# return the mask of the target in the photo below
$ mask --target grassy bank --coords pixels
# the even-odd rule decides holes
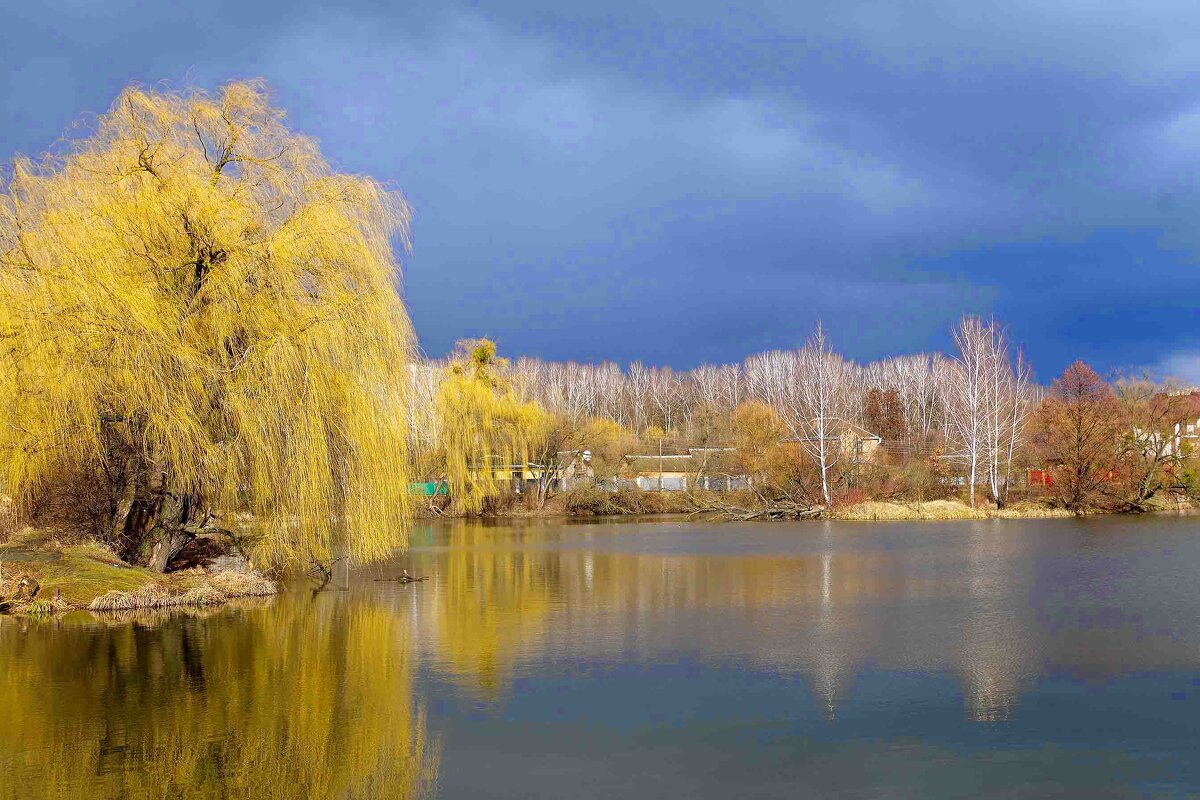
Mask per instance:
[[[829,513],[828,518],[851,521],[955,520],[978,520],[992,518],[1011,518],[1015,519],[1034,518],[1067,517],[1074,515],[1069,511],[1033,503],[1019,503],[1002,509],[986,508],[973,508],[957,500],[934,500],[920,503],[912,502],[884,502],[868,501],[852,505]]]
[[[275,584],[258,574],[228,572],[209,574],[196,570],[163,575],[122,562],[110,551],[94,543],[73,544],[61,542],[48,532],[25,528],[0,545],[0,604],[7,613],[40,615],[83,609],[103,611],[218,605],[236,597],[264,596],[276,593]],[[37,594],[29,595],[35,585]]]

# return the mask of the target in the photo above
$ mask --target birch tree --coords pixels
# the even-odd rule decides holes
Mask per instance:
[[[842,439],[845,409],[849,400],[847,389],[847,366],[845,361],[834,352],[824,333],[822,324],[818,322],[815,332],[799,353],[796,391],[804,410],[805,435],[801,439],[802,444],[817,463],[820,473],[822,497],[827,507],[832,501],[829,475],[843,456],[844,447]]]
[[[957,443],[959,457],[966,467],[969,502],[973,508],[976,504],[976,486],[981,477],[985,479],[991,498],[1001,507],[1007,501],[1014,455],[1024,439],[1025,422],[1030,408],[1030,370],[1022,352],[1018,352],[1014,366],[1006,331],[992,319],[985,323],[977,317],[964,317],[954,333],[954,340],[959,352],[946,387],[948,402],[946,406],[951,437]]]
[[[647,402],[650,390],[650,371],[639,360],[630,364],[627,372],[626,391],[632,419],[635,431],[639,432],[644,431],[649,424],[649,419],[647,411]]]
[[[952,336],[959,353],[948,376],[946,408],[951,434],[958,447],[957,455],[966,467],[965,479],[971,508],[976,506],[976,485],[986,453],[988,369],[990,365],[991,351],[990,333],[978,317],[964,317]]]

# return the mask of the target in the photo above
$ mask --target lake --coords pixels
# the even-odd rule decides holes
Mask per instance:
[[[1158,516],[985,522],[712,524],[672,521],[499,524],[464,522],[417,526],[410,552],[390,563],[338,571],[326,587],[299,580],[277,598],[217,609],[95,618],[84,612],[50,623],[0,617],[0,798],[284,797],[731,798],[1183,797],[1200,795],[1200,518]],[[430,580],[405,586],[391,580],[404,569]]]

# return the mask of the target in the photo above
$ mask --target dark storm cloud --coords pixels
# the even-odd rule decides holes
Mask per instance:
[[[1193,309],[1197,163],[1200,159],[1200,19],[1184,4],[1015,2],[992,8],[960,3],[611,3],[596,7],[533,1],[498,4],[272,3],[165,4],[128,1],[14,8],[0,37],[0,64],[8,78],[0,124],[4,152],[41,150],[83,111],[101,111],[130,80],[216,85],[247,74],[267,77],[296,127],[321,138],[326,154],[342,168],[371,173],[404,189],[416,209],[414,253],[407,260],[406,293],[425,348],[441,353],[460,335],[491,334],[508,350],[558,358],[644,360],[687,366],[800,342],[819,315],[852,358],[946,345],[946,329],[961,312],[995,312],[1011,324],[1046,378],[1079,353],[1104,366],[1156,363],[1199,376]]]

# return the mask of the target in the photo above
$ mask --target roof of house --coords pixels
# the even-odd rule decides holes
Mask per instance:
[[[622,471],[629,474],[666,472],[679,473],[698,473],[702,471],[707,474],[737,472],[736,455],[736,448],[694,448],[687,454],[676,453],[659,456],[655,454],[629,454],[624,457],[625,467]]]

